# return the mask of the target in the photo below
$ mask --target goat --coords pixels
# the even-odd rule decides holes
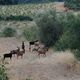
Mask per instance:
[[[34,50],[31,51],[38,51],[40,49],[45,49],[47,52],[49,48],[48,47],[44,47],[42,48],[38,46],[36,49],[36,47],[32,49]]]
[[[40,54],[44,54],[42,55],[46,56],[46,52],[48,51],[48,48],[44,47],[45,48],[39,48],[37,52],[38,52],[38,56],[40,56]]]
[[[17,54],[17,60],[20,55],[21,57],[22,58],[25,51],[25,49],[21,51],[18,51]]]
[[[22,43],[22,50],[25,50],[25,45],[23,40]]]
[[[29,42],[29,51],[31,51],[31,45],[33,45],[40,40],[35,40],[37,41],[33,41]]]
[[[38,51],[40,47],[37,47],[33,48],[32,53],[34,51]]]
[[[16,56],[14,55],[17,54],[18,51],[19,53],[20,49],[18,46],[16,50],[13,50],[11,51],[12,55]]]
[[[11,60],[12,56],[12,53],[10,52],[11,53],[4,54],[4,61],[5,59],[6,58],[10,58]]]

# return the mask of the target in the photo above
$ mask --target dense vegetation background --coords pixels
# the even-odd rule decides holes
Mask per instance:
[[[60,1],[58,2],[64,1],[65,2],[65,6],[69,7],[71,9],[75,9],[79,10],[80,8],[80,0],[0,0],[0,4],[3,5],[9,5],[16,4],[29,3],[42,3],[49,2]]]
[[[4,4],[2,5],[7,4],[13,4],[26,3],[36,3],[45,2],[49,2],[60,1],[64,1],[62,0],[0,0],[0,4]]]
[[[65,2],[65,6],[69,7],[71,9],[75,9],[80,10],[80,0],[64,0]]]
[[[9,5],[16,4],[29,3],[44,3],[48,2],[46,3],[50,2],[59,1],[59,2],[64,1],[65,2],[65,6],[69,7],[71,9],[75,9],[79,10],[80,8],[80,0],[0,0],[0,4],[3,5]]]

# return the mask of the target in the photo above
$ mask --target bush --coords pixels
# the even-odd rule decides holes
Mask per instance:
[[[23,30],[23,35],[26,39],[30,41],[35,40],[38,38],[37,33],[38,35],[37,30],[37,28],[33,26],[34,27],[30,27]]]
[[[29,78],[28,78],[25,80],[33,80]]]
[[[2,32],[0,32],[0,37],[3,37],[4,36]]]
[[[10,21],[32,21],[33,19],[29,16],[25,16],[21,15],[17,16],[9,15],[11,16],[0,16],[0,22],[1,20]]]
[[[68,8],[73,9],[80,10],[80,0],[65,0],[65,6],[70,7]]]
[[[69,14],[67,14],[65,20],[65,25],[63,30],[63,34],[62,35],[58,41],[55,45],[56,49],[58,50],[71,49],[80,49],[80,15],[74,16],[76,15],[71,14],[73,15]],[[72,16],[73,16],[73,17],[72,18]]]
[[[1,64],[0,65],[0,80],[8,80],[8,79],[7,75],[5,71],[5,66]]]
[[[32,21],[33,19],[31,17],[27,16],[21,16],[23,15],[15,16],[11,15],[7,17],[2,18],[4,19],[3,20],[7,21],[11,20],[9,21],[13,20],[12,21],[14,20],[19,21]]]
[[[2,32],[5,38],[6,37],[14,37],[16,33],[16,30],[12,28],[11,28],[8,27],[4,28],[3,32]]]
[[[77,59],[80,60],[80,49],[77,49],[72,51]]]
[[[58,40],[60,35],[61,35],[62,31],[62,29],[59,22],[58,22],[56,13],[55,9],[54,11],[52,10],[48,10],[50,11],[44,11],[38,14],[37,15],[35,19],[36,24],[38,25],[39,37],[42,43],[43,43],[47,46],[49,47],[54,45],[57,40]]]

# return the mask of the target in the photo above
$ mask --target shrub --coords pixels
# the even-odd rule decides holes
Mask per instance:
[[[28,78],[25,80],[33,80],[29,78]]]
[[[32,40],[36,40],[38,38],[37,33],[37,28],[33,26],[34,27],[25,28],[23,31],[23,35],[27,40],[31,41]]]
[[[47,46],[49,47],[54,45],[57,40],[58,40],[60,35],[61,35],[62,30],[60,24],[57,19],[56,11],[55,10],[53,11],[54,10],[50,10],[48,11],[44,11],[40,13],[38,13],[35,19],[36,24],[38,25],[39,37],[42,43],[43,43]]]
[[[70,14],[67,14],[65,20],[65,25],[63,30],[64,30],[62,35],[58,41],[55,45],[55,46],[57,49],[58,50],[71,49],[80,49],[80,43],[79,45],[80,41],[80,15],[75,16],[74,14],[74,16]],[[72,16],[74,17],[71,17]],[[67,24],[66,25],[66,23],[67,23]]]
[[[0,64],[0,80],[8,80],[7,74],[6,74],[5,70],[6,70],[4,65]]]
[[[69,7],[71,9],[75,9],[80,10],[80,0],[65,0],[65,6]]]
[[[5,18],[2,19],[6,21],[7,21],[11,20],[9,21],[13,20],[12,21],[14,20],[19,21],[32,21],[33,19],[31,17],[27,16],[21,16],[23,15],[15,16],[11,15]]]
[[[29,16],[19,15],[15,16],[11,15],[9,16],[0,16],[0,22],[1,20],[10,21],[34,21],[32,20],[34,19]]]
[[[2,32],[0,32],[0,37],[3,37],[4,36]]]
[[[80,60],[80,49],[77,49],[72,51],[77,59]]]
[[[8,27],[4,28],[3,32],[2,32],[5,38],[6,37],[11,37],[15,36],[16,32],[16,30],[12,28]]]

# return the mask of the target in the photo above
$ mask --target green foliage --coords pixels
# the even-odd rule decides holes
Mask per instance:
[[[80,60],[80,49],[77,49],[72,51],[77,59]]]
[[[4,36],[2,32],[0,32],[0,37],[3,37]]]
[[[12,5],[10,4],[15,4],[28,3],[37,3],[48,2],[59,1],[57,0],[7,0],[9,1],[5,0],[0,0],[0,4],[5,5],[10,5],[8,4]],[[58,0],[60,1],[62,0]]]
[[[6,1],[8,0],[0,0],[0,4],[4,5],[3,4],[5,5],[6,4],[11,4],[11,0]]]
[[[33,80],[29,78],[28,78],[25,80]]]
[[[8,80],[8,79],[7,75],[5,71],[6,69],[4,65],[0,64],[0,80]]]
[[[12,28],[8,27],[4,28],[4,29],[2,33],[4,36],[5,37],[11,37],[15,36],[16,32],[16,30]]]
[[[0,16],[0,22],[1,20],[8,21],[26,21],[24,20],[28,21],[32,21],[33,19],[31,17],[27,16],[21,16],[23,15],[15,16],[11,15],[9,16]]]
[[[21,16],[23,15],[16,16],[10,15],[12,16],[6,17],[6,21],[11,20],[15,20],[19,21],[17,20],[22,21],[27,20],[28,21],[32,21],[33,19],[31,17],[27,16]]]
[[[80,0],[65,0],[65,6],[69,7],[71,9],[75,9],[80,10]]]
[[[60,35],[62,31],[61,27],[57,19],[56,11],[54,10],[55,11],[51,10],[50,10],[48,11],[44,12],[46,11],[44,11],[38,14],[37,15],[35,20],[37,25],[38,25],[39,31],[39,37],[42,43],[43,43],[47,46],[53,46],[57,40],[58,40]]]
[[[28,27],[30,28],[25,28],[23,31],[23,35],[27,40],[31,41],[32,40],[36,40],[38,38],[37,33],[37,28],[35,27]]]
[[[63,22],[65,22],[64,26],[65,25],[63,30],[63,34],[62,35],[58,41],[55,45],[56,49],[58,50],[71,49],[80,49],[80,43],[79,45],[80,41],[80,15],[74,16],[76,15],[71,14],[67,14],[64,20],[66,20]]]

